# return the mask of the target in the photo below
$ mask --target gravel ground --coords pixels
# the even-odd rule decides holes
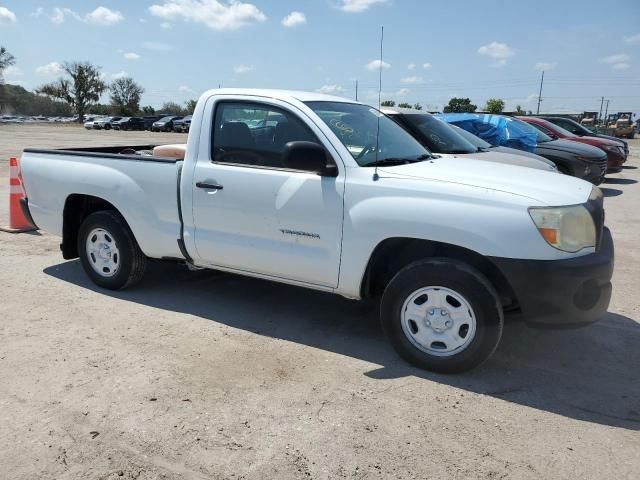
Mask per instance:
[[[640,140],[633,140],[630,160],[623,172],[609,176],[605,185],[607,222],[614,235],[617,253],[611,312],[596,325],[573,331],[534,331],[516,322],[508,324],[496,355],[479,369],[453,377],[416,370],[398,359],[379,331],[375,307],[312,291],[215,272],[190,272],[177,265],[155,264],[141,285],[124,292],[101,291],[88,282],[77,260],[63,262],[58,249],[59,239],[47,234],[0,234],[0,477],[15,479],[51,478],[62,479],[241,479],[512,478],[633,479],[640,469],[640,299],[637,284],[640,279],[640,229],[639,190]],[[72,126],[0,126],[0,159],[15,155],[28,146],[53,147],[183,141],[181,135],[122,132],[88,132]],[[7,223],[8,168],[0,162],[0,223]]]

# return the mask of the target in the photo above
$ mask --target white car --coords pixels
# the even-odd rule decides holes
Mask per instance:
[[[148,259],[179,261],[197,268],[211,268],[333,293],[354,299],[381,298],[381,326],[400,355],[416,366],[442,372],[459,372],[478,365],[492,354],[500,341],[505,311],[518,311],[530,324],[557,327],[585,325],[601,318],[610,303],[614,245],[604,221],[602,191],[587,182],[552,172],[496,163],[466,158],[436,158],[391,119],[369,106],[341,98],[314,93],[249,89],[208,90],[198,100],[186,146],[155,147],[150,157],[136,146],[58,150],[25,149],[21,164],[27,198],[22,201],[23,212],[39,227],[61,237],[64,259],[79,257],[86,273],[100,288],[115,289],[129,287],[142,279]]]

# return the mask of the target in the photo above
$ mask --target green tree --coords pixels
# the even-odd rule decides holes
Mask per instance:
[[[413,108],[411,104],[409,103],[403,102],[398,105],[399,108],[409,108],[409,109]]]
[[[183,115],[184,111],[182,107],[178,104],[174,102],[166,102],[160,107],[160,112],[175,115]]]
[[[192,115],[194,112],[195,108],[197,104],[197,100],[191,99],[185,102],[185,113],[188,115]]]
[[[79,122],[83,121],[84,115],[90,105],[97,103],[100,97],[107,87],[106,83],[102,80],[99,67],[95,66],[88,62],[65,62],[63,65],[63,70],[69,78],[61,78],[54,82],[39,87],[36,92],[52,98],[60,99],[68,103],[74,110],[78,117]]]
[[[113,81],[109,88],[111,96],[111,104],[114,108],[115,112],[121,115],[131,116],[137,114],[139,111],[139,105],[141,97],[144,92],[144,88],[138,84],[130,77],[122,77]]]
[[[484,110],[489,113],[496,114],[502,113],[505,106],[505,102],[501,99],[496,98],[492,98],[487,101]]]
[[[5,47],[0,47],[0,84],[4,83],[3,82],[3,71],[10,66],[15,65],[15,58],[12,54],[7,51]]]
[[[18,85],[6,84],[0,87],[3,96],[2,107],[2,111],[10,114],[33,115],[56,116],[69,116],[73,115],[73,111],[67,102],[55,101],[45,96],[38,95]]]
[[[422,110],[423,108],[421,104],[417,103],[415,104],[414,104],[413,108],[417,110]]]
[[[472,113],[477,110],[477,106],[471,103],[470,98],[459,98],[455,97],[450,99],[448,105],[444,106],[443,111],[445,113]]]
[[[155,114],[155,110],[152,106],[148,105],[143,107],[142,106],[141,113],[144,115],[150,116]]]
[[[395,105],[395,101],[391,100],[386,100],[381,102],[381,106],[386,107],[394,107]]]
[[[520,115],[524,115],[525,113],[525,112],[520,105],[517,105],[516,108],[515,112]]]

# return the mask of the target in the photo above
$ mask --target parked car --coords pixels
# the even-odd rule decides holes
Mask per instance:
[[[117,116],[109,116],[111,117],[106,117],[97,119],[94,121],[93,128],[96,129],[100,129],[109,130],[112,128],[113,122],[121,119],[123,117]]]
[[[94,123],[97,118],[98,117],[88,117],[84,123],[84,128],[89,129],[93,129],[94,127]]]
[[[488,151],[496,153],[524,156],[533,159],[546,162],[554,171],[559,171],[555,163],[537,154],[504,146],[493,146],[487,142],[478,137],[455,125],[449,125],[454,129],[469,142],[476,146],[481,151]]]
[[[153,123],[157,121],[165,115],[153,115],[149,116],[145,116],[143,117],[144,125],[144,129],[147,130],[151,130]]]
[[[607,172],[618,172],[622,170],[622,166],[626,160],[626,156],[624,152],[624,145],[620,142],[616,140],[610,140],[602,138],[587,136],[578,136],[555,124],[541,118],[521,116],[516,118],[532,125],[550,137],[556,139],[564,139],[589,145],[601,149],[607,156]]]
[[[585,136],[602,138],[622,143],[624,147],[625,157],[628,157],[629,151],[628,142],[620,138],[613,136],[599,133],[587,127],[572,119],[563,117],[541,116],[538,118],[542,118],[578,136]]]
[[[597,185],[602,184],[607,168],[607,156],[603,151],[595,147],[561,139],[553,139],[531,125],[514,118],[495,115],[490,115],[495,119],[499,117],[505,120],[504,124],[501,128],[506,130],[512,127],[517,127],[517,132],[504,131],[497,135],[492,131],[484,128],[485,124],[477,124],[483,120],[475,118],[483,115],[474,115],[462,114],[460,115],[447,115],[443,116],[446,121],[462,128],[479,137],[494,146],[505,146],[500,143],[500,139],[509,137],[509,133],[527,132],[534,140],[534,153],[551,161],[557,166],[559,172],[568,175],[583,179]],[[518,145],[518,142],[511,141],[509,145]]]
[[[455,127],[427,113],[413,109],[393,107],[386,107],[381,110],[398,123],[427,149],[431,152],[447,156],[452,155],[462,157],[476,158],[481,160],[528,167],[551,171],[558,171],[554,163],[542,157],[515,149],[509,149],[505,153],[492,150],[490,145],[478,138],[478,140],[488,147],[480,147],[471,142],[457,131]]]
[[[181,119],[181,116],[165,116],[152,124],[151,130],[155,132],[163,131],[165,132],[169,132],[173,130],[173,126],[175,121]]]
[[[529,324],[556,327],[585,325],[601,318],[609,306],[613,268],[613,241],[604,223],[603,192],[582,180],[541,170],[497,164],[489,171],[485,162],[467,158],[436,158],[395,122],[368,105],[317,93],[247,89],[209,90],[200,97],[183,160],[133,154],[136,147],[125,146],[63,150],[25,149],[21,162],[26,198],[21,202],[24,215],[42,229],[62,237],[61,252],[66,259],[79,257],[86,274],[101,288],[122,289],[141,280],[149,259],[179,261],[195,267],[217,269],[342,295],[351,299],[380,298],[381,326],[400,355],[416,366],[442,372],[459,372],[477,366],[494,352],[500,341],[506,311],[519,311]],[[278,118],[274,125],[251,123],[257,118]],[[239,301],[252,301],[249,292]]]
[[[174,132],[188,133],[189,131],[192,115],[188,115],[178,120],[174,120],[173,127]]]
[[[119,120],[112,122],[112,127],[117,130],[144,130],[144,120],[139,117],[124,117]]]

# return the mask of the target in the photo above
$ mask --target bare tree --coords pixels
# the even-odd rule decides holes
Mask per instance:
[[[54,98],[60,99],[65,101],[71,105],[78,116],[78,121],[82,123],[87,107],[97,102],[107,87],[106,83],[102,80],[99,67],[95,66],[88,62],[64,62],[63,69],[69,78],[61,78],[54,82],[39,87],[35,92]]]
[[[144,92],[144,88],[137,83],[131,77],[123,77],[115,80],[109,87],[111,98],[111,103],[120,115],[134,115],[138,113],[140,109],[140,103],[141,97]]]

